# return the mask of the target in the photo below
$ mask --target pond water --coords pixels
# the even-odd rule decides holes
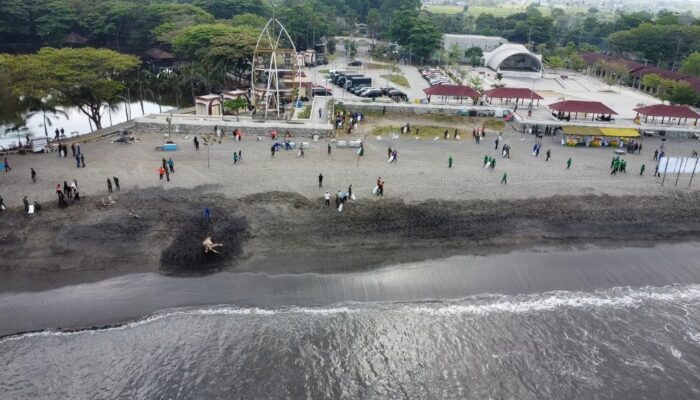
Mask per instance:
[[[65,107],[57,107],[67,113],[68,119],[60,115],[53,115],[47,114],[47,118],[51,120],[51,124],[47,124],[49,137],[53,139],[55,129],[63,128],[66,136],[74,136],[89,133],[94,129],[94,126],[87,116],[76,107],[70,106]],[[159,104],[152,102],[144,101],[143,106],[143,113],[139,102],[134,102],[129,105],[129,113],[130,119],[136,118],[149,114],[169,111],[176,108],[171,106],[163,105],[159,108]],[[26,143],[26,135],[30,133],[30,137],[40,137],[45,136],[43,116],[37,113],[26,121],[26,129],[21,130],[19,134],[22,139],[22,143]],[[117,104],[115,111],[104,111],[102,121],[103,128],[118,124],[122,122],[126,121],[126,111],[124,102]],[[6,147],[17,144],[18,140],[18,132],[5,132],[8,127],[0,125],[0,146]]]

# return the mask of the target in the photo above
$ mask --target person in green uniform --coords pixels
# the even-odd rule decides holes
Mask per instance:
[[[570,169],[570,167],[572,163],[572,158],[569,158],[567,161],[567,169]]]
[[[491,158],[491,168],[493,169],[495,168],[496,162],[495,158]]]
[[[503,176],[502,177],[501,184],[507,184],[507,172],[504,172]]]
[[[448,168],[451,168],[452,167],[453,159],[451,155],[450,155],[448,159]]]
[[[484,160],[484,166],[486,166],[486,165],[489,161],[489,156],[487,155],[485,155]]]
[[[640,176],[642,176],[645,170],[645,164],[643,164],[640,169]]]

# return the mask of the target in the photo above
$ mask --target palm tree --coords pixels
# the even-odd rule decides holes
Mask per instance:
[[[153,92],[151,88],[151,82],[153,78],[153,74],[146,70],[139,68],[136,75],[136,79],[132,81],[135,90],[137,94],[140,105],[142,111],[142,115],[145,115],[144,103],[143,102],[144,98],[148,95],[153,99]]]
[[[45,135],[48,140],[48,126],[52,126],[53,122],[50,116],[57,117],[62,116],[67,119],[69,119],[68,114],[63,110],[56,108],[56,104],[49,96],[41,99],[30,97],[25,100],[28,104],[29,113],[26,114],[26,120],[36,115],[42,115]]]
[[[203,88],[207,88],[209,82],[206,71],[204,71],[199,65],[193,64],[182,69],[178,77],[181,85],[183,89],[189,89],[191,96],[192,103],[197,94],[197,92]]]
[[[110,126],[113,126],[112,117],[112,111],[117,111],[118,107],[117,103],[118,103],[117,98],[113,98],[109,100],[108,99],[107,104],[103,105],[106,112],[107,110],[109,119]]]
[[[180,83],[180,78],[178,73],[170,72],[159,72],[152,81],[152,91],[157,95],[159,107],[159,110],[162,114],[162,98],[163,94],[170,96],[175,100],[176,107],[180,109],[180,101],[182,94]]]

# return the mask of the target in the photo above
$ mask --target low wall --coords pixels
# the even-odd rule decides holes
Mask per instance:
[[[454,115],[461,110],[474,110],[483,112],[494,111],[497,116],[502,116],[504,110],[510,109],[508,107],[489,105],[473,105],[472,99],[465,99],[464,104],[451,104],[447,105],[429,104],[396,103],[364,102],[348,102],[336,101],[336,107],[342,107],[351,111],[366,112],[382,112],[386,109],[386,112],[416,114],[444,114]]]
[[[219,117],[185,116],[173,115],[170,128],[167,121],[168,115],[156,114],[135,120],[135,128],[140,131],[164,134],[169,131],[174,134],[189,134],[198,135],[214,133],[216,128],[229,134],[236,129],[241,129],[244,136],[268,136],[273,129],[277,131],[280,136],[289,131],[296,136],[309,137],[316,135],[323,137],[328,137],[332,135],[331,124],[324,124],[295,121],[269,121],[252,120],[248,118],[238,120],[234,117],[227,117],[223,119]]]

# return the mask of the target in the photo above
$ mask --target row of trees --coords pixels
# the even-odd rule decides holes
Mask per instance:
[[[641,57],[657,62],[672,64],[684,55],[700,50],[700,20],[689,14],[680,14],[663,10],[655,14],[645,12],[619,13],[613,16],[600,14],[597,10],[591,8],[588,12],[568,13],[560,8],[555,8],[550,11],[548,16],[543,16],[536,3],[530,5],[522,12],[503,17],[499,17],[487,13],[474,17],[465,12],[452,15],[436,14],[432,16],[439,29],[445,33],[474,33],[501,36],[513,42],[530,43],[533,48],[544,53],[553,51],[570,43],[574,43],[578,46],[586,45],[623,53],[636,53]]]
[[[382,27],[388,27],[394,12],[409,9],[416,10],[420,9],[420,0],[289,0],[275,1],[275,7],[267,0],[93,0],[89,2],[82,0],[3,0],[0,4],[0,43],[6,51],[36,49],[45,46],[62,46],[68,34],[75,33],[87,39],[89,45],[136,53],[164,42],[171,42],[181,29],[197,24],[209,24],[218,21],[231,21],[234,17],[243,15],[254,16],[267,20],[274,14],[287,26],[299,48],[303,49],[311,47],[314,37],[319,38],[326,34],[350,33],[358,22],[371,23],[376,32]]]
[[[105,49],[83,48],[79,49],[65,48],[61,49],[43,48],[38,53],[27,55],[0,55],[0,89],[5,93],[11,93],[15,96],[2,96],[0,104],[15,110],[4,119],[13,125],[19,125],[33,113],[39,113],[46,117],[59,112],[55,110],[58,105],[75,106],[90,119],[93,125],[98,129],[103,127],[103,119],[116,104],[126,100],[140,101],[143,113],[143,102],[148,100],[162,104],[168,99],[179,107],[183,102],[190,105],[195,95],[208,93],[221,86],[225,80],[228,68],[222,65],[214,66],[204,63],[194,63],[171,73],[153,74],[141,68],[141,61],[136,57]]]
[[[637,89],[646,91],[656,96],[662,100],[678,104],[684,104],[693,105],[700,101],[700,97],[694,87],[688,81],[682,80],[667,79],[655,73],[647,74],[643,75],[641,79],[634,79],[630,74],[630,67],[626,63],[619,61],[609,61],[599,60],[592,67],[592,72],[600,77],[611,86],[617,84],[621,86],[632,86]],[[688,56],[684,61],[680,70],[685,74],[691,77],[695,77],[700,76],[700,53],[696,52]],[[555,58],[559,56],[554,56],[547,60],[548,65],[553,68],[557,67]]]
[[[183,28],[194,24],[212,23],[217,19],[228,19],[235,15],[250,13],[257,15],[270,15],[269,8],[264,0],[199,0],[178,2],[173,0],[96,0],[88,2],[81,0],[36,0],[29,2],[22,0],[5,0],[0,3],[0,43],[9,50],[35,49],[44,46],[60,46],[64,44],[69,33],[75,33],[87,39],[89,44],[99,47],[106,47],[127,52],[136,53],[162,42],[169,42]]]

